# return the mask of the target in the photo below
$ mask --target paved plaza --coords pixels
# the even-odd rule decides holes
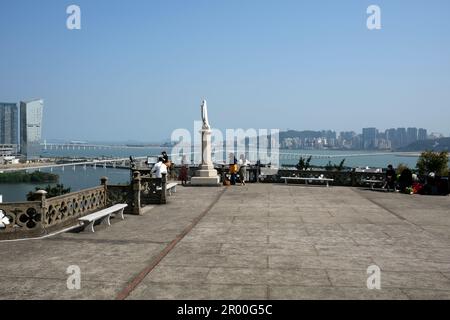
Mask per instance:
[[[111,227],[96,227],[96,233],[64,233],[48,239],[0,243],[0,299],[304,299],[450,299],[450,197],[412,196],[342,187],[291,186],[271,184],[254,184],[245,186],[208,188],[180,187],[167,205],[148,208],[143,216],[126,216],[126,221],[114,221]],[[367,290],[367,268],[372,265],[381,267],[381,290]],[[72,265],[80,266],[81,274],[81,290],[67,289],[67,268]]]

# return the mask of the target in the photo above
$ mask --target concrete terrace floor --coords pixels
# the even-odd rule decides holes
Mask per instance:
[[[206,188],[180,187],[167,206],[156,206],[141,216],[126,216],[126,221],[116,221],[110,228],[98,227],[95,234],[84,233],[80,234],[68,233],[41,240],[0,243],[0,299],[114,299],[118,297],[132,299],[450,299],[450,197],[428,197],[376,192],[343,187],[314,187],[256,184],[245,186]],[[367,267],[374,263],[381,268],[381,290],[367,290]],[[81,270],[81,290],[68,290],[66,268],[71,265],[78,265]]]

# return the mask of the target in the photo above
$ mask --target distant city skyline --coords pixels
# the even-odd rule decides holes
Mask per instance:
[[[16,0],[0,4],[0,36],[5,47],[0,60],[0,101],[12,102],[38,97],[46,101],[42,139],[88,140],[93,141],[135,141],[150,142],[167,140],[174,129],[183,128],[193,131],[193,122],[199,119],[199,108],[202,98],[208,98],[210,125],[223,131],[228,128],[306,129],[331,128],[336,131],[358,131],[364,128],[422,127],[449,136],[450,102],[450,23],[448,16],[450,5],[448,0],[419,1],[351,0],[343,2],[286,0],[282,1],[180,1],[137,0],[126,4],[116,0],[76,1],[82,12],[81,30],[68,30],[66,24],[68,3],[64,1],[49,1]],[[367,6],[377,4],[382,12],[382,30],[367,30]]]
[[[359,133],[353,130],[337,132],[333,130],[291,130],[280,133],[280,144],[282,148],[295,149],[309,148],[314,149],[337,149],[360,150],[394,150],[404,148],[419,143],[439,138],[436,133],[429,133],[427,129],[423,128],[410,127],[406,128],[405,127],[391,128],[383,130],[373,127],[363,128]]]

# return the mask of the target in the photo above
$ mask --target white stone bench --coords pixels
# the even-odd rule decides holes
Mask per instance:
[[[94,225],[96,221],[101,220],[101,223],[105,223],[109,226],[111,225],[110,220],[112,214],[119,214],[122,220],[124,220],[124,213],[123,215],[124,210],[127,206],[127,204],[118,204],[113,206],[99,211],[77,219],[84,224],[85,230],[89,231],[94,232]]]
[[[167,183],[166,186],[166,191],[168,191],[170,196],[172,195],[172,191],[174,193],[176,193],[176,188],[178,184],[179,183]]]
[[[372,190],[373,189],[375,188],[373,187],[377,184],[382,184],[382,188],[386,182],[382,180],[369,180],[363,179],[362,181],[361,179],[361,183],[365,183],[370,184]]]
[[[305,181],[305,184],[308,184],[308,181],[311,181],[324,182],[326,183],[326,187],[329,187],[329,183],[332,182],[334,182],[334,179],[324,178],[312,178],[294,177],[282,177],[280,178],[285,180],[285,184],[288,184],[288,180],[294,180]]]

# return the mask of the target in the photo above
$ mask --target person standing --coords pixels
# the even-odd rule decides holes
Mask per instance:
[[[241,186],[245,186],[246,185],[245,181],[247,169],[248,164],[249,166],[249,162],[245,157],[245,155],[241,155],[240,157],[239,164],[239,174],[240,178]]]
[[[156,178],[162,178],[162,175],[165,174],[167,175],[167,167],[164,163],[164,158],[159,156],[158,161],[153,167],[151,171],[151,173],[155,175]]]
[[[236,183],[237,171],[237,164],[238,162],[234,154],[231,154],[230,156],[230,160],[232,157],[232,164],[230,164],[230,183],[231,185],[235,185]]]
[[[395,191],[396,173],[396,172],[392,165],[390,164],[387,169],[386,172],[386,180],[385,187],[386,185],[388,192],[391,188],[394,192]]]
[[[183,157],[180,170],[179,180],[181,181],[182,185],[187,185],[188,175],[188,167],[186,163],[186,156],[183,156]]]

